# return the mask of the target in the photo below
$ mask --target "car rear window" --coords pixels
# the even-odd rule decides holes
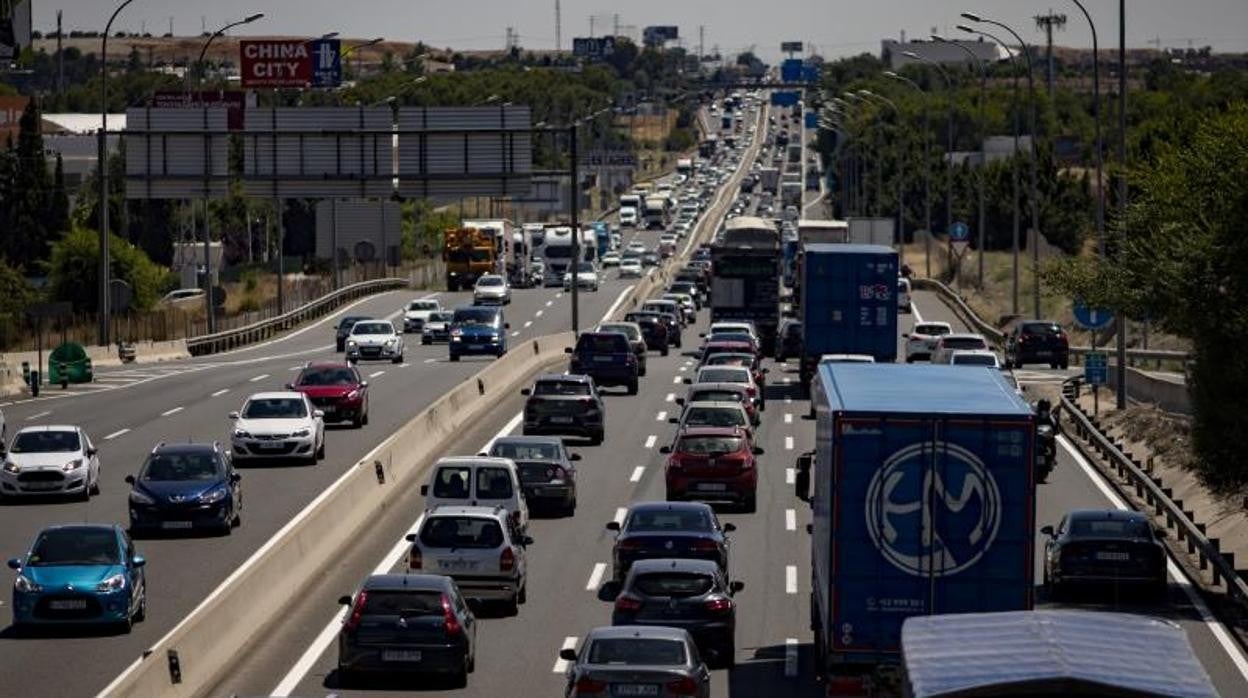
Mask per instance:
[[[599,332],[613,332],[622,334],[631,339],[638,339],[638,328],[629,325],[615,324],[609,324],[600,326]]]
[[[297,384],[303,386],[338,386],[355,384],[359,382],[358,378],[352,369],[345,367],[335,367],[331,368],[317,368],[305,369],[298,378]]]
[[[724,331],[722,332],[716,332],[707,338],[707,342],[732,342],[753,343],[753,337],[747,333],[734,331]]]
[[[724,407],[695,407],[688,408],[684,422],[686,426],[702,426],[723,427],[746,426],[747,423],[742,411],[739,407],[728,408]]]
[[[633,581],[634,588],[648,596],[658,596],[682,598],[702,595],[710,591],[714,583],[713,579],[706,574],[688,573],[664,572],[639,575]]]
[[[744,383],[750,380],[749,371],[740,367],[709,367],[701,370],[698,375],[698,382]]]
[[[432,489],[434,496],[438,498],[460,499],[469,497],[469,479],[471,475],[471,468],[464,466],[445,466],[439,468],[435,476]]]
[[[477,491],[476,496],[481,499],[510,499],[513,495],[512,481],[510,472],[504,468],[494,467],[482,467],[477,469]]]
[[[559,458],[559,446],[552,443],[496,443],[490,452],[491,456],[509,458],[515,460],[527,460],[554,461]]]
[[[621,665],[682,665],[686,663],[686,651],[683,642],[675,640],[629,638],[605,638],[592,641],[587,661],[592,664]]]
[[[704,511],[685,509],[677,510],[642,510],[634,512],[628,522],[626,527],[630,532],[689,531],[699,531],[704,532],[712,530],[711,522],[709,516]]]
[[[589,396],[591,392],[589,384],[578,381],[537,381],[531,394],[538,396]]]
[[[629,352],[627,338],[617,333],[600,333],[596,334],[583,334],[578,341],[577,352],[612,353]]]
[[[982,349],[986,347],[983,339],[968,337],[948,337],[943,340],[943,346],[948,349]]]
[[[723,401],[730,402],[741,402],[745,399],[742,394],[738,392],[732,391],[712,390],[714,391],[700,391],[692,394],[688,402],[696,402],[700,401],[711,402]]]
[[[703,454],[730,453],[739,450],[741,446],[741,439],[737,437],[697,436],[681,437],[677,447],[679,452],[693,454]],[[730,415],[737,419],[741,418],[739,414],[733,415],[725,410],[717,410],[722,415]],[[734,426],[732,425],[715,425],[719,426]]]
[[[1148,526],[1144,521],[1117,519],[1074,519],[1070,525],[1070,536],[1075,537],[1084,537],[1097,538],[1101,537],[1120,538],[1146,538],[1150,535]]]
[[[750,367],[753,363],[753,357],[748,355],[719,353],[721,354],[712,354],[707,357],[705,361],[705,365],[710,366],[733,366]]]
[[[996,357],[984,354],[964,354],[962,355],[956,355],[952,357],[952,362],[956,365],[989,366],[997,366]]]
[[[495,548],[502,545],[504,539],[502,529],[494,519],[452,516],[436,516],[427,520],[421,529],[420,540],[422,545],[432,548],[473,548],[484,549]]]
[[[433,591],[416,591],[382,590],[373,589],[367,591],[363,612],[369,615],[375,615],[409,617],[441,617],[443,613],[441,592]]]
[[[928,336],[942,336],[951,332],[951,328],[941,325],[918,324],[914,330],[914,334],[920,334]]]
[[[1062,332],[1060,327],[1053,323],[1025,323],[1022,328],[1022,333],[1027,335],[1042,336],[1059,336]]]

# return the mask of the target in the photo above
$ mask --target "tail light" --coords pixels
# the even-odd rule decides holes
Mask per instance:
[[[747,386],[746,390],[749,397],[752,398],[756,397],[756,389],[752,384],[751,386]]]
[[[1028,335],[1023,334],[1019,336],[1018,340],[1020,344],[1025,343],[1028,339]]]
[[[446,594],[441,594],[441,604],[443,611],[445,629],[448,635],[457,635],[461,633],[462,629],[457,617],[454,612],[450,599]]]
[[[615,603],[615,609],[618,611],[637,611],[641,609],[642,605],[641,600],[631,596],[623,595],[618,597]]]
[[[355,631],[359,627],[368,595],[368,591],[360,591],[357,595],[349,616],[345,625],[345,629],[350,632]]]
[[[624,540],[618,542],[616,546],[618,551],[636,551],[641,549],[640,543],[632,540]]]
[[[413,545],[409,553],[409,570],[420,570],[423,566],[423,555],[419,547],[415,545]]]
[[[562,481],[567,479],[568,472],[561,466],[556,465],[551,467],[550,478],[553,481]]]
[[[607,691],[607,683],[603,681],[587,678],[579,678],[575,685],[575,691],[579,694],[597,694]]]
[[[730,599],[724,598],[715,598],[705,602],[705,609],[710,612],[716,614],[722,614],[730,612],[733,608],[733,603]]]
[[[1057,335],[1057,339],[1061,345],[1064,347],[1068,346],[1068,338],[1065,333],[1061,333]]]
[[[596,404],[592,398],[583,398],[578,401],[582,406],[587,407],[592,407]]]
[[[695,540],[690,546],[690,549],[695,552],[714,552],[718,551],[718,545],[715,541],[703,539]]]
[[[514,570],[516,561],[515,554],[510,546],[505,548],[500,555],[499,562],[499,569],[503,572],[509,572]]]
[[[668,692],[674,695],[697,695],[698,691],[698,687],[696,683],[692,678],[686,677],[674,681],[670,681],[665,685]]]

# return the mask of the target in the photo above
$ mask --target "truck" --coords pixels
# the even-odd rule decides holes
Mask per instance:
[[[666,229],[670,223],[670,198],[665,195],[654,195],[646,197],[641,215],[647,229]]]
[[[892,245],[896,244],[895,235],[895,219],[886,217],[850,217],[848,221],[848,242],[857,244]]]
[[[810,219],[800,219],[797,223],[797,232],[796,239],[792,241],[792,254],[786,254],[785,283],[794,289],[794,299],[799,298],[800,280],[800,264],[803,246],[816,243],[844,243],[848,241],[848,225],[846,221],[831,219],[824,220]],[[798,307],[795,301],[794,308]]]
[[[596,221],[590,224],[590,228],[593,231],[596,250],[596,257],[600,258],[610,250],[611,240],[610,227],[605,221]]]
[[[694,172],[694,160],[691,158],[679,158],[677,160],[675,169],[676,173],[687,176],[691,176]]]
[[[780,172],[778,168],[772,167],[765,167],[758,170],[760,180],[759,183],[762,190],[773,194],[777,194],[780,180]]]
[[[482,274],[502,273],[503,263],[492,234],[476,227],[466,227],[445,230],[442,254],[446,269],[446,288],[448,292],[471,288]]]
[[[814,669],[830,689],[845,695],[862,695],[896,680],[904,621],[915,616],[1031,610],[1034,604],[1035,491],[1033,450],[1034,413],[999,370],[965,371],[927,364],[827,363],[820,365],[812,387],[816,449],[797,458],[795,485],[797,496],[811,505],[810,627],[814,635]]]
[[[721,116],[721,130],[731,130],[734,126],[734,121],[733,117],[731,113],[726,113]]]
[[[489,236],[495,249],[495,254],[497,261],[496,267],[491,273],[505,274],[510,281],[515,281],[527,266],[527,255],[516,248],[514,241],[517,227],[512,221],[504,219],[478,219],[476,220],[464,220],[460,225],[465,228],[474,228]]]
[[[784,206],[801,206],[803,193],[803,185],[799,174],[796,179],[792,178],[786,178],[781,184],[781,201]]]
[[[779,322],[780,268],[781,255],[779,234],[773,221],[751,216],[738,216],[725,222],[722,233],[711,246],[711,259],[714,272],[711,282],[711,321],[747,320],[753,323],[759,336],[762,352],[767,355],[774,355],[776,333]]]
[[[898,326],[896,293],[899,264],[897,252],[889,247],[845,244],[812,243],[801,248],[797,309],[803,328],[803,348],[799,369],[801,385],[806,390],[822,355],[829,354],[857,354],[870,356],[877,362],[892,362],[897,358]]]

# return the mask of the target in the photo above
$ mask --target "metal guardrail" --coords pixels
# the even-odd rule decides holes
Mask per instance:
[[[1194,522],[1191,514],[1183,509],[1182,501],[1173,499],[1171,490],[1146,473],[1143,464],[1126,455],[1116,441],[1101,431],[1100,426],[1076,403],[1082,379],[1074,378],[1064,382],[1061,397],[1061,407],[1070,417],[1071,428],[1083,443],[1089,444],[1096,453],[1106,459],[1117,474],[1151,510],[1152,516],[1164,518],[1166,528],[1176,531],[1177,542],[1185,544],[1188,555],[1197,558],[1199,570],[1210,570],[1213,585],[1224,585],[1230,597],[1242,606],[1248,607],[1248,584],[1235,569],[1233,557],[1221,552],[1218,539],[1206,537],[1204,525]]]
[[[308,320],[324,315],[345,302],[380,292],[408,287],[408,280],[401,278],[387,278],[350,284],[281,315],[234,329],[187,339],[186,344],[188,352],[195,357],[228,350],[266,339]]]

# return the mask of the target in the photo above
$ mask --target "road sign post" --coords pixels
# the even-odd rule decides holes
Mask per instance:
[[[961,262],[965,251],[969,243],[969,237],[970,233],[969,228],[965,222],[959,221],[955,221],[950,227],[948,232],[950,249],[953,255],[956,259],[955,266],[955,280],[958,288],[960,288],[960,272]]]
[[[1107,354],[1103,352],[1093,351],[1086,354],[1084,358],[1084,382],[1093,386],[1094,402],[1094,416],[1099,416],[1099,387],[1108,383],[1108,369]]]

